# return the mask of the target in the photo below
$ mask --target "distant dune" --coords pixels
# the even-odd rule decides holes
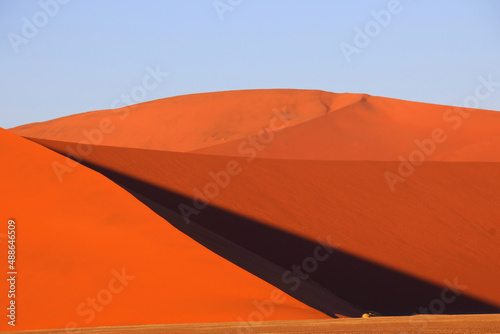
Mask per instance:
[[[96,111],[10,129],[16,136],[3,130],[1,140],[13,163],[2,167],[2,175],[9,177],[8,185],[18,196],[2,199],[14,207],[20,219],[34,225],[30,243],[41,245],[31,252],[46,248],[66,254],[62,264],[35,265],[34,259],[26,264],[37,275],[53,275],[60,286],[66,283],[86,287],[54,302],[57,308],[96,292],[106,284],[112,265],[129,266],[137,273],[138,291],[131,287],[115,298],[124,298],[104,311],[89,326],[194,322],[239,321],[255,310],[252,300],[264,301],[272,289],[287,292],[287,302],[261,320],[317,319],[340,316],[358,317],[369,310],[384,315],[408,315],[416,313],[494,313],[500,311],[498,218],[500,213],[500,113],[405,101],[359,94],[339,94],[309,90],[249,90],[189,95],[163,99],[115,110]],[[61,328],[62,323],[48,322],[50,307],[35,317],[43,328]],[[32,305],[28,314],[36,314],[38,304],[51,293],[47,290],[25,300]],[[131,312],[140,300],[150,307],[122,321],[119,316]],[[24,216],[23,206],[33,202],[38,209]],[[25,285],[38,292],[41,283],[34,279]],[[75,316],[76,303],[59,319]],[[46,241],[38,237],[47,230],[54,231]],[[44,218],[48,225],[35,225]]]
[[[332,100],[327,113],[306,122],[289,127],[274,134],[272,141],[261,150],[256,149],[257,157],[288,159],[395,161],[401,155],[408,160],[412,151],[419,150],[425,152],[425,161],[500,161],[500,113],[486,110],[471,110],[364,95],[363,97],[344,94],[339,96],[331,95]],[[236,156],[248,149],[247,138],[200,149],[193,151],[197,153]],[[336,99],[345,98],[350,103],[337,105]],[[264,139],[271,137],[261,132]]]
[[[46,122],[30,124],[11,129],[15,134],[36,138],[75,142],[89,141],[104,145],[126,147],[235,156],[245,155],[253,146],[247,142],[249,136],[259,136],[255,151],[257,157],[289,159],[398,161],[398,155],[410,154],[413,150],[420,149],[416,141],[429,148],[425,159],[429,161],[500,161],[500,113],[486,110],[477,110],[405,101],[362,94],[339,94],[310,90],[249,90],[187,95],[153,101],[119,109],[92,112],[65,117]],[[437,128],[439,141],[434,148],[426,144]]]
[[[256,133],[263,127],[268,126],[274,110],[282,111],[283,106],[292,117],[289,126],[310,120],[326,113],[328,108],[322,98],[332,99],[336,94],[317,91],[289,90],[250,90],[248,91],[235,91],[188,95],[147,102],[124,108],[79,114],[41,123],[28,124],[10,130],[19,135],[47,139],[76,142],[89,139],[84,135],[92,130],[114,128],[106,133],[101,144],[105,145],[185,152],[243,138]],[[339,95],[339,106],[345,104],[345,97]]]

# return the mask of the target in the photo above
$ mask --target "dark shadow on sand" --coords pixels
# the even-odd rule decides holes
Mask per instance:
[[[191,223],[187,225],[178,208],[181,203],[193,207],[192,199],[169,190],[91,163],[83,161],[84,165],[104,175],[125,189],[178,229],[206,247],[244,269],[270,283],[306,304],[331,316],[338,314],[353,316],[360,316],[365,310],[375,311],[383,315],[410,315],[416,313],[464,314],[471,313],[498,313],[500,309],[495,306],[463,294],[457,296],[444,286],[438,286],[374,263],[359,258],[336,249],[323,261],[317,261],[317,268],[309,273],[301,269],[309,276],[301,278],[290,274],[283,280],[283,275],[294,266],[301,266],[305,259],[312,257],[319,248],[324,247],[321,243],[308,240],[231,212],[209,205],[197,214],[190,217]],[[326,248],[322,248],[320,255],[324,256]],[[451,283],[455,277],[449,277]]]

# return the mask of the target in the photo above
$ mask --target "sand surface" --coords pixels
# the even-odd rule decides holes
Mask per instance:
[[[491,334],[498,333],[500,329],[500,315],[435,315],[431,316],[391,317],[380,317],[364,319],[303,320],[281,321],[270,321],[250,324],[246,323],[219,323],[162,325],[96,328],[86,328],[81,330],[81,334],[98,334],[133,333],[156,334],[164,333],[175,334],[203,334],[222,333],[233,334],[246,333],[267,334],[332,333],[382,333],[405,334],[431,333],[440,334]],[[36,333],[51,333],[58,334],[64,331],[39,331]]]
[[[19,281],[19,319],[31,319],[15,329],[63,328],[72,320],[80,327],[190,323],[214,323],[247,320],[312,320],[341,316],[358,317],[367,310],[388,316],[413,314],[496,313],[500,310],[500,247],[498,225],[500,193],[500,113],[491,111],[465,109],[355,94],[339,94],[310,90],[252,90],[190,95],[153,101],[115,110],[96,111],[0,131],[0,151],[9,163],[0,166],[3,190],[0,201],[6,208],[4,220],[15,218],[19,223],[19,267],[25,269]],[[93,313],[79,306],[88,297],[105,296],[114,272],[124,269],[135,277],[101,310]],[[438,317],[434,328],[444,333],[457,322],[465,334],[466,324],[474,324],[480,333],[489,331],[496,316]],[[401,318],[352,319],[353,332],[365,330],[365,323],[412,331]],[[259,307],[281,290],[287,293],[285,303],[272,303],[272,312]],[[335,322],[292,323],[311,333],[314,326],[329,326]],[[265,322],[254,328],[264,333],[275,323]],[[351,326],[350,320],[334,319],[337,323]],[[289,324],[276,323],[275,332]]]
[[[2,206],[2,226],[6,227],[8,219],[14,219],[17,225],[17,321],[16,330],[57,328],[165,323],[235,321],[246,318],[256,310],[256,304],[273,299],[273,293],[279,293],[276,288],[210,251],[173,227],[123,189],[103,176],[79,164],[64,182],[59,182],[51,167],[52,162],[64,162],[64,157],[39,145],[1,129],[0,134],[0,153],[7,163],[1,164],[2,191],[0,195]],[[322,313],[308,307],[289,296],[280,295],[266,319],[294,319],[329,318]],[[2,253],[7,254],[6,236],[2,235]],[[1,281],[1,291],[8,291],[6,280]],[[0,330],[5,331],[11,328],[2,320]]]

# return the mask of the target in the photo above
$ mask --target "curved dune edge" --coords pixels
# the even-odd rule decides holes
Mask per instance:
[[[72,174],[60,183],[52,168],[52,163],[66,163],[64,157],[28,140],[19,137],[4,130],[0,130],[0,153],[7,163],[1,163],[2,189],[0,200],[2,207],[2,222],[14,218],[17,228],[17,259],[18,280],[16,302],[18,306],[16,330],[65,328],[66,326],[87,327],[192,322],[222,322],[248,318],[257,308],[256,304],[269,302],[275,294],[281,302],[273,304],[273,311],[268,314],[266,319],[323,319],[329,317],[284,294],[274,287],[208,250],[177,230],[121,188],[101,175],[74,162]],[[12,330],[3,320],[0,326],[1,331]],[[8,291],[6,281],[2,280],[1,291]],[[7,253],[5,242],[1,248]],[[93,298],[93,304],[86,298]]]
[[[327,243],[338,251],[309,275],[311,279],[345,300],[362,308],[388,314],[410,314],[427,305],[445,289],[459,289],[459,295],[474,297],[478,300],[455,301],[446,307],[445,313],[498,312],[500,305],[500,292],[495,288],[500,276],[496,264],[500,251],[495,222],[500,213],[500,207],[491,204],[500,201],[499,163],[449,162],[428,162],[398,187],[397,192],[391,192],[384,177],[384,171],[397,169],[398,162],[374,162],[302,161],[258,159],[249,162],[244,159],[182,153],[111,147],[96,146],[85,161],[116,174],[120,179],[127,178],[133,183],[142,183],[137,189],[147,195],[158,192],[152,199],[171,206],[172,210],[179,212],[175,197],[161,192],[163,188],[173,193],[200,200],[200,193],[208,183],[214,183],[213,173],[221,174],[232,160],[242,169],[209,203],[214,206],[246,218],[235,223],[235,218],[210,221],[215,212],[201,210],[199,217],[205,216],[207,223],[206,227],[286,268],[301,262],[312,253],[312,245],[298,246],[306,241],[328,238]],[[266,226],[298,236],[303,239],[288,238],[291,244],[278,239],[256,242],[272,232],[256,233],[260,226]],[[76,144],[42,140],[35,140],[63,154],[76,149]],[[251,227],[245,228],[247,218],[255,222]],[[340,252],[358,256],[362,261]]]

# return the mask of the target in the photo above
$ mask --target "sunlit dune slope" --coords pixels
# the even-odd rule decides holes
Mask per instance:
[[[75,142],[90,141],[97,144],[176,151],[189,151],[245,137],[256,133],[268,124],[271,117],[278,112],[286,112],[289,121],[288,126],[301,123],[327,113],[329,104],[334,103],[340,107],[357,97],[353,94],[342,95],[310,90],[249,90],[245,91],[233,91],[188,95],[162,99],[113,110],[96,111],[64,117],[46,122],[30,124],[11,129],[14,133],[24,136]],[[101,138],[96,132],[101,132]]]
[[[309,240],[326,240],[340,251],[442,288],[451,288],[490,304],[493,308],[472,306],[463,307],[457,302],[449,304],[443,312],[474,312],[498,310],[500,303],[500,290],[496,288],[500,277],[497,264],[500,253],[497,222],[500,210],[500,165],[496,163],[456,162],[427,162],[421,166],[392,192],[384,175],[388,171],[397,172],[398,162],[295,161],[291,160],[238,158],[96,146],[89,155],[83,157],[86,161],[157,187],[161,187],[200,201],[208,200],[212,205]],[[378,311],[418,313],[418,307],[425,307],[435,298],[440,298],[440,290],[429,292],[419,291],[415,282],[364,264],[366,270],[356,271],[354,264],[345,259],[340,267],[336,261],[323,263],[310,275],[311,279],[353,304]],[[300,263],[309,254],[299,252],[293,243],[279,250],[264,242],[265,235],[247,237],[235,221],[212,221],[206,224],[213,231],[239,242],[285,267]],[[77,151],[77,144],[42,140],[37,141],[60,152]],[[177,204],[160,197],[156,201],[177,210]],[[203,210],[199,213],[188,212],[188,217],[195,220],[203,215]],[[62,172],[61,178],[72,177],[71,172]]]
[[[40,123],[24,125],[10,130],[19,135],[36,138],[117,146],[184,152],[191,151],[208,154],[238,156],[253,150],[258,157],[323,160],[370,160],[397,161],[401,159],[422,159],[416,151],[422,151],[425,161],[500,161],[500,113],[486,110],[469,109],[406,101],[363,94],[340,94],[311,90],[269,89],[218,92],[171,97],[114,110],[104,110],[75,115]]]
[[[52,329],[76,326],[81,327],[194,322],[217,322],[245,320],[257,309],[256,304],[271,299],[276,288],[208,250],[173,227],[123,189],[98,173],[76,163],[71,164],[71,172],[60,181],[52,168],[54,164],[66,164],[65,157],[0,128],[1,186],[0,198],[3,232],[10,218],[16,222],[17,278],[16,292],[17,314],[17,327],[8,326],[4,316],[0,330]],[[288,296],[274,305],[266,319],[305,319],[328,318]],[[1,254],[7,254],[6,234],[1,234]],[[1,290],[7,294],[6,280],[2,279]]]
[[[332,103],[328,112],[309,121],[272,132],[271,129],[254,134],[255,142],[250,141],[252,137],[216,145],[192,151],[198,153],[234,156],[244,155],[252,149],[258,157],[289,159],[335,160],[373,160],[378,161],[421,160],[420,151],[425,161],[500,161],[500,113],[486,110],[469,109],[413,102],[365,95],[352,100],[345,107],[338,108]]]

